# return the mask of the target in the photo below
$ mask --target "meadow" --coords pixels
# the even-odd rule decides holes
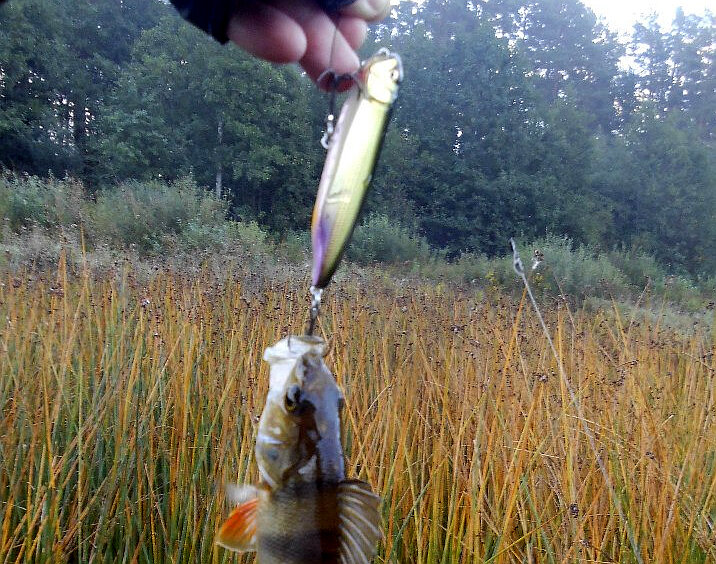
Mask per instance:
[[[384,537],[376,562],[456,563],[595,562],[713,562],[716,558],[716,454],[715,337],[704,323],[672,329],[657,302],[647,304],[655,314],[645,318],[628,317],[616,304],[586,310],[556,299],[542,306],[569,384],[576,392],[583,419],[572,401],[541,327],[524,297],[431,283],[356,275],[343,278],[327,292],[319,327],[331,346],[327,361],[345,392],[344,439],[348,475],[366,480],[382,495]],[[106,272],[69,268],[63,259],[52,272],[10,271],[0,285],[0,562],[253,562],[253,557],[235,557],[214,544],[214,535],[227,512],[222,484],[257,480],[253,449],[257,423],[267,389],[267,365],[260,359],[264,348],[286,335],[303,331],[307,310],[306,279],[257,275],[241,269],[199,269],[189,274],[162,267],[138,277],[132,266],[120,264]],[[611,491],[597,463],[598,455],[608,475]],[[597,451],[593,452],[585,433],[593,435]]]

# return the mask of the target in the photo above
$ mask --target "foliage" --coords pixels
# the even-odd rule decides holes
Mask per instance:
[[[44,228],[56,228],[73,224],[80,225],[84,223],[85,203],[82,184],[72,180],[42,179],[36,177],[16,176],[0,176],[0,217],[8,228],[16,231],[37,226]]]
[[[713,47],[716,42],[716,14],[708,12],[702,17],[685,14],[682,8],[677,8],[671,30],[663,31],[658,24],[655,15],[636,25],[630,47],[631,53],[642,69],[636,85],[641,98],[655,109],[658,114],[681,114],[689,123],[689,129],[700,135],[706,140],[713,140],[716,135],[716,118],[712,109],[716,103],[716,52]]]
[[[520,245],[521,256],[532,288],[539,297],[554,297],[563,296],[579,302],[590,296],[613,298],[623,298],[636,297],[644,286],[632,287],[623,272],[606,255],[583,246],[576,246],[567,238],[549,236],[524,245]],[[503,291],[507,290],[519,295],[524,290],[514,271],[511,254],[496,258],[466,253],[452,262],[432,265],[423,272],[425,276],[475,285],[479,287]],[[533,257],[533,253],[542,257],[538,264]]]
[[[622,244],[654,254],[661,263],[671,269],[689,271],[693,274],[711,274],[716,267],[716,163],[713,152],[695,139],[695,132],[681,128],[678,116],[659,117],[650,112],[645,114],[639,123],[632,124],[624,136],[602,146],[592,177],[594,190],[612,202],[612,235],[608,240],[614,245]]]
[[[612,106],[614,97],[612,82],[618,72],[617,65],[626,48],[618,43],[615,33],[609,30],[584,3],[576,1],[556,2],[545,0],[495,2],[483,0],[478,3],[485,19],[504,37],[508,38],[516,44],[518,51],[525,57],[530,73],[535,77],[535,85],[544,100],[552,104],[566,99],[588,117],[587,121],[592,128],[611,129],[614,115]]]
[[[142,178],[174,178],[191,173],[202,186],[213,186],[218,197],[225,196],[237,207],[250,206],[255,216],[265,216],[274,228],[296,227],[296,220],[310,215],[310,199],[306,190],[317,174],[318,146],[312,139],[308,106],[309,82],[292,68],[279,68],[258,61],[229,47],[222,47],[183,23],[173,14],[169,14],[135,42],[130,63],[123,69],[111,100],[113,108],[100,123],[107,134],[103,142],[107,156],[106,174],[113,179]]]
[[[309,231],[299,231],[297,232],[291,231],[284,234],[278,242],[275,250],[284,258],[291,262],[298,264],[307,264],[311,250],[311,239]]]
[[[645,253],[646,252],[632,249],[623,248],[614,250],[606,254],[609,260],[622,274],[628,282],[628,283],[637,288],[652,285],[656,287],[662,287],[667,274],[662,265],[652,256]]]
[[[240,221],[227,217],[228,203],[199,188],[193,178],[186,177],[170,183],[158,181],[131,182],[89,196],[80,181],[11,176],[0,177],[0,212],[4,220],[5,265],[15,270],[23,265],[36,269],[56,265],[61,249],[66,249],[74,263],[81,264],[86,259],[108,265],[127,252],[136,259],[147,260],[150,269],[171,256],[179,269],[198,267],[204,260],[214,264],[224,259],[253,264],[267,275],[280,265],[305,269],[310,257],[310,238],[307,231],[285,233],[279,240],[247,213]],[[546,236],[520,245],[526,264],[535,248],[542,252],[545,260],[530,275],[534,289],[542,297],[566,296],[577,303],[593,298],[638,301],[645,291],[685,311],[697,311],[713,300],[715,277],[692,278],[666,267],[652,255],[638,248],[622,247],[606,251],[559,236]],[[376,213],[368,215],[355,231],[346,259],[361,265],[380,265],[381,270],[402,278],[408,276],[497,292],[520,293],[522,289],[515,276],[506,240],[496,257],[468,252],[453,258],[431,248],[423,236],[392,219]]]
[[[194,180],[190,178],[185,178],[169,184],[153,181],[142,183],[135,181],[124,183],[116,189],[104,191],[98,194],[92,215],[94,235],[98,238],[106,237],[113,242],[122,246],[137,246],[141,251],[160,250],[162,237],[178,235],[193,226],[205,224],[215,225],[223,222],[226,212],[225,202],[214,199],[198,188]]]
[[[600,253],[618,247],[655,256],[665,270],[696,280],[716,276],[716,199],[714,14],[697,17],[677,10],[671,29],[661,29],[653,18],[638,23],[628,44],[622,44],[581,2],[431,0],[396,4],[393,16],[374,28],[363,53],[388,45],[403,55],[406,74],[365,210],[415,228],[431,247],[454,259],[464,254],[500,257],[510,235],[533,241],[551,232]],[[317,141],[328,103],[295,68],[265,65],[230,46],[223,47],[183,22],[165,2],[138,0],[92,3],[85,0],[13,0],[0,6],[0,166],[16,173],[79,177],[88,193],[106,192],[127,181],[175,180],[189,175],[228,202],[232,216],[256,219],[275,241],[307,226],[323,157]],[[193,226],[194,244],[218,242],[224,235]],[[618,60],[626,51],[638,65],[630,71],[619,70]]]
[[[427,261],[431,254],[430,248],[425,239],[397,223],[386,216],[374,214],[368,216],[363,223],[356,228],[347,251],[348,258],[360,264],[368,264],[372,262],[393,263],[407,261]]]
[[[464,253],[450,261],[434,261],[428,265],[420,272],[423,276],[452,282],[460,285],[469,284],[484,288],[499,288],[506,290],[510,288],[514,275],[511,258],[507,257],[497,258],[490,258],[483,254]]]
[[[626,297],[627,279],[606,256],[583,246],[575,246],[568,238],[548,237],[533,243],[533,248],[544,256],[544,264],[533,271],[534,285],[537,289],[550,295],[560,294],[582,298],[592,295],[606,296],[614,298]]]
[[[103,134],[96,128],[96,119],[104,111],[107,96],[114,83],[119,67],[127,62],[130,47],[144,28],[154,25],[163,6],[159,1],[125,0],[121,2],[100,2],[45,0],[14,0],[0,7],[0,152],[2,163],[18,171],[45,174],[51,169],[57,174],[70,173],[88,180],[96,178],[95,169],[105,156],[96,152],[97,137]]]
[[[526,243],[522,242],[518,245],[531,287],[537,296],[544,299],[557,298],[580,304],[598,299],[623,303],[638,303],[645,295],[652,296],[683,311],[698,312],[712,304],[715,291],[713,278],[705,278],[697,282],[687,277],[670,272],[652,256],[634,249],[616,249],[606,252],[587,246],[576,244],[566,237],[548,236]],[[523,285],[514,272],[512,253],[493,258],[473,253],[465,253],[452,260],[434,259],[417,270],[423,279],[448,282],[464,287],[468,284],[482,291],[510,293],[516,297],[523,291]],[[538,263],[535,259],[536,254],[541,257]]]

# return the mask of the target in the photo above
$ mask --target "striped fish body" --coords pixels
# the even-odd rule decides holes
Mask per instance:
[[[339,542],[340,537],[338,507],[338,484],[318,484],[314,482],[299,481],[274,491],[266,491],[260,496],[258,518],[257,549],[260,556],[259,564],[287,564],[340,563]]]
[[[317,288],[325,287],[337,267],[354,227],[368,189],[381,147],[392,106],[395,100],[403,74],[401,61],[398,55],[383,49],[363,63],[355,78],[356,83],[342,107],[335,130],[331,137],[312,218],[313,273],[313,285]]]
[[[325,346],[321,338],[304,336],[285,339],[266,350],[264,357],[271,365],[270,385],[265,407],[260,419],[255,453],[262,481],[258,486],[245,485],[231,488],[229,492],[237,506],[219,531],[216,543],[239,552],[256,551],[259,564],[306,564],[310,563],[367,564],[375,554],[380,532],[379,499],[365,482],[345,479],[343,454],[340,436],[340,412],[344,400],[335,380],[323,361]]]

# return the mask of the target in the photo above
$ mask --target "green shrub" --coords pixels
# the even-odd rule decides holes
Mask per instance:
[[[604,255],[584,246],[573,247],[572,241],[567,237],[548,236],[538,240],[528,247],[533,253],[536,249],[543,254],[543,263],[530,273],[535,288],[541,292],[550,295],[564,294],[581,300],[588,296],[620,297],[631,294],[627,277]],[[525,268],[531,271],[532,257],[523,251]]]
[[[179,249],[186,251],[203,251],[210,250],[218,253],[242,256],[249,255],[275,255],[275,246],[267,232],[262,229],[256,221],[230,221],[226,220],[219,223],[203,223],[196,221],[190,221],[177,239]]]
[[[525,270],[532,287],[536,294],[546,296],[558,296],[562,291],[566,295],[580,300],[593,295],[609,297],[629,294],[629,285],[625,276],[603,255],[595,252],[584,246],[574,248],[570,239],[553,236],[548,236],[530,244],[522,244],[518,246]],[[441,275],[454,282],[469,282],[490,288],[499,288],[510,291],[522,291],[522,285],[514,272],[512,254],[494,258],[473,254],[463,254],[457,259],[443,266],[435,265],[430,269],[434,274]],[[541,253],[543,260],[537,267],[533,269],[535,249]]]
[[[485,287],[493,287],[508,288],[513,285],[515,277],[511,257],[489,258],[485,254],[463,253],[456,259],[449,261],[442,259],[433,261],[423,269],[421,273],[428,278],[437,278],[460,284],[465,283],[475,284]]]
[[[206,228],[221,225],[225,220],[227,208],[225,201],[216,199],[209,193],[199,188],[192,178],[183,178],[169,185],[158,181],[142,182],[133,181],[122,184],[119,188],[102,192],[98,196],[93,212],[94,233],[99,237],[125,247],[135,245],[143,252],[158,251],[162,248],[164,239],[180,236],[185,230],[194,231],[186,239],[196,244],[202,236],[202,230],[206,236]]]
[[[678,304],[683,309],[690,312],[694,312],[700,310],[704,305],[704,300],[694,282],[690,279],[684,276],[674,275],[667,275],[664,279],[662,294],[665,300],[673,304]]]
[[[181,233],[178,239],[180,247],[184,250],[213,250],[219,252],[243,255],[247,252],[253,255],[262,254],[273,254],[274,245],[267,232],[262,229],[256,221],[223,221],[219,223],[203,223],[192,219]]]
[[[394,263],[404,261],[428,261],[431,256],[430,246],[424,238],[381,214],[372,214],[359,226],[355,230],[347,251],[347,256],[350,260],[360,264],[368,264],[373,262]]]
[[[712,277],[701,278],[698,282],[698,287],[705,298],[709,300],[710,303],[714,303],[716,300],[716,276],[710,276]]]
[[[269,269],[282,262],[304,265],[310,257],[310,237],[308,231],[270,234],[254,220],[228,221],[226,202],[201,189],[190,176],[169,184],[160,181],[128,182],[116,188],[98,193],[95,201],[87,199],[82,185],[75,180],[7,175],[0,175],[0,220],[9,264],[47,265],[58,256],[61,249],[73,248],[78,258],[84,249],[97,253],[110,253],[119,248],[134,249],[133,254],[155,255],[161,252],[204,260],[211,253],[222,257],[231,256],[259,268]],[[695,279],[678,274],[671,274],[652,256],[637,250],[617,249],[605,253],[583,246],[576,246],[566,237],[548,236],[531,243],[520,245],[520,252],[533,289],[541,297],[557,296],[562,292],[575,301],[624,299],[635,303],[647,287],[644,303],[665,303],[675,311],[698,312],[712,303],[716,294],[716,277]],[[359,264],[381,263],[397,265],[381,270],[387,276],[419,276],[431,280],[474,285],[480,290],[504,291],[519,295],[523,286],[513,271],[511,254],[493,258],[478,253],[466,253],[449,262],[440,251],[432,250],[424,238],[384,215],[372,214],[356,229],[348,249],[348,258]],[[536,269],[532,269],[534,249],[542,253],[544,260]],[[84,242],[78,228],[83,228]]]
[[[649,284],[656,289],[663,288],[665,278],[666,274],[663,268],[653,256],[641,251],[621,249],[623,250],[615,250],[607,254],[609,260],[625,277],[635,290],[641,290]]]
[[[82,185],[73,179],[60,180],[53,178],[42,179],[30,176],[0,176],[0,216],[11,230],[17,232],[23,229],[32,227],[53,228],[75,224],[81,224],[85,206]]]
[[[228,242],[228,222],[222,222],[218,224],[211,224],[191,219],[176,239],[179,248],[186,251],[209,250],[220,252],[226,249]]]
[[[281,257],[293,262],[303,262],[309,258],[311,254],[311,241],[310,234],[307,229],[306,231],[289,231],[279,241],[277,247],[277,251]]]
[[[230,222],[228,228],[228,235],[229,241],[235,245],[237,244],[246,249],[258,253],[267,253],[271,251],[273,247],[268,234],[255,220],[250,221]]]

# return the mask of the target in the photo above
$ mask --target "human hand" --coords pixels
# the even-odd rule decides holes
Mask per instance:
[[[364,42],[368,23],[385,18],[390,11],[390,0],[359,0],[339,10],[336,15],[330,16],[313,0],[246,0],[241,2],[227,29],[228,38],[253,55],[271,62],[282,63],[298,62],[315,82],[325,70],[334,70],[336,74],[351,73],[358,69],[360,63],[356,51]]]

